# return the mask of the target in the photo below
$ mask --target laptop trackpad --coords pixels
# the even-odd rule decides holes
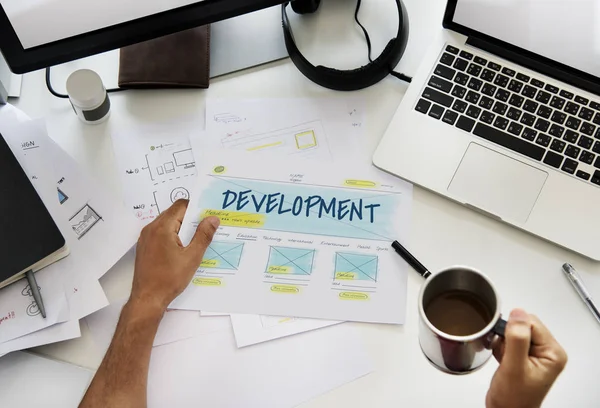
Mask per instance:
[[[447,190],[460,201],[500,217],[504,220],[522,224],[526,222],[546,180],[548,173],[516,160],[475,143],[471,143],[468,148]]]

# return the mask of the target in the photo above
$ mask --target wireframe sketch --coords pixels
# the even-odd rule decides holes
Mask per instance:
[[[242,131],[229,134],[220,141],[224,148],[228,148],[248,151],[252,152],[257,151],[269,151],[283,155],[292,155],[296,154],[307,155],[321,155],[325,158],[331,158],[323,126],[320,120],[317,120],[293,126],[262,133],[254,133],[250,130]]]
[[[195,165],[195,161],[192,150],[190,149],[184,149],[186,150],[177,151],[173,153],[173,155],[175,162],[176,166],[183,167],[187,166],[191,166]]]
[[[336,252],[335,259],[334,281],[362,281],[377,282],[378,268],[378,259],[377,255]]]
[[[186,188],[182,187],[177,187],[172,190],[170,196],[171,202],[174,203],[178,200],[181,199],[190,199],[190,195],[188,190]]]
[[[147,167],[151,180],[155,185],[160,182],[164,182],[178,178],[187,177],[196,175],[195,160],[191,148],[178,144],[175,145],[162,145],[156,146],[145,156],[147,163]]]
[[[86,204],[73,216],[69,220],[72,228],[79,240],[90,231],[92,227],[102,220],[102,217],[90,206]]]
[[[202,268],[237,270],[239,266],[243,252],[244,244],[235,242],[213,241],[207,249],[200,266]]]
[[[59,202],[61,205],[66,202],[69,198],[61,189],[57,187],[58,196]]]
[[[311,275],[312,271],[314,258],[316,250],[312,249],[270,246],[268,262],[265,273],[272,274],[299,275]]]

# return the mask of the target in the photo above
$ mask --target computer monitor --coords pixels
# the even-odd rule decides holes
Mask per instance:
[[[170,34],[175,32],[226,19],[283,3],[286,0],[65,0],[0,0],[0,49],[11,70],[15,73],[23,73],[118,48]]]

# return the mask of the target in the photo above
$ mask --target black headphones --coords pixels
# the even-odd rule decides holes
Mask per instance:
[[[282,18],[285,44],[290,57],[297,68],[308,78],[321,86],[335,90],[350,91],[366,88],[380,81],[392,72],[400,60],[406,48],[409,30],[408,14],[402,0],[395,0],[398,8],[399,20],[399,26],[397,36],[389,41],[381,55],[367,65],[351,70],[339,70],[322,66],[314,66],[301,54],[295,43],[286,11],[288,3],[282,4]],[[290,3],[295,13],[304,14],[316,12],[322,0],[295,0]]]

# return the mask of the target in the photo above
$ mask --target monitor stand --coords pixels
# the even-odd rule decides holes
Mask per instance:
[[[2,56],[0,54],[0,104],[6,104],[9,94],[11,82],[13,75],[10,70],[8,66]]]
[[[281,16],[281,6],[276,6],[215,23],[211,24],[210,59],[210,77],[212,78],[288,57],[283,35]]]

